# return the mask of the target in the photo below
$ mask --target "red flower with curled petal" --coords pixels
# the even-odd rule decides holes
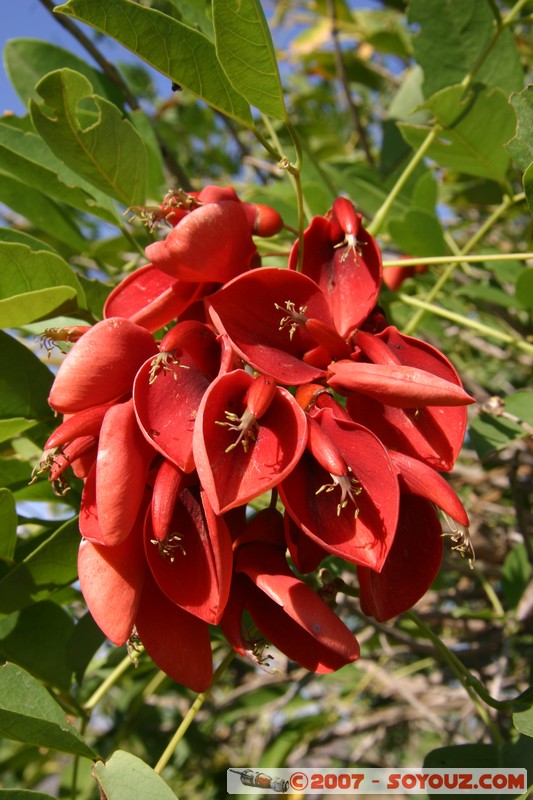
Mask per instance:
[[[302,271],[317,283],[327,298],[336,329],[343,338],[347,338],[352,330],[360,326],[376,304],[381,282],[382,269],[380,252],[376,242],[362,226],[361,217],[347,198],[337,198],[328,217],[314,217],[304,234],[304,250]],[[289,261],[290,269],[296,269],[299,247],[298,242],[294,245]]]
[[[352,419],[368,426],[389,449],[399,451],[423,461],[437,470],[449,471],[453,466],[463,442],[467,420],[465,405],[473,401],[465,392],[463,404],[455,406],[445,405],[438,401],[427,405],[414,395],[411,407],[395,407],[385,399],[385,394],[381,399],[355,391],[348,393],[346,407]],[[456,371],[448,359],[437,349],[415,338],[403,335],[392,325],[376,335],[359,332],[355,338],[359,348],[357,358],[395,365],[399,364],[423,370],[429,377],[433,375],[455,387],[453,394],[457,396],[457,390],[462,390],[461,383]]]
[[[333,358],[347,358],[351,351],[335,329],[326,297],[314,281],[302,274],[277,268],[262,268],[240,275],[206,300],[210,315],[217,330],[226,333],[236,352],[255,369],[271,376],[284,385],[296,385],[309,382],[324,376],[326,367]]]
[[[382,568],[393,541],[398,515],[399,489],[395,469],[383,445],[369,430],[360,425],[336,418],[330,409],[322,409],[308,420],[309,437],[306,451],[298,464],[279,486],[279,492],[287,511],[302,531],[325,550],[353,563],[368,566],[378,571]]]
[[[281,550],[261,542],[239,547],[235,557],[235,575],[227,608],[221,622],[221,626],[227,638],[236,651],[262,663],[261,654],[264,644],[256,634],[243,632],[242,615],[247,610],[262,634],[292,660],[309,670],[319,673],[330,673],[359,658],[359,646],[354,636],[328,605],[315,592],[292,573]]]
[[[277,386],[272,378],[261,375],[255,379],[244,370],[235,370],[218,377],[205,393],[199,408],[195,426],[193,447],[195,465],[202,485],[216,513],[222,513],[245,503],[277,485],[294,467],[304,450],[307,435],[305,414],[287,390]]]

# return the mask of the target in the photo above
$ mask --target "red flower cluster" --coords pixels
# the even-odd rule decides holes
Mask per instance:
[[[463,506],[439,472],[451,470],[464,436],[468,397],[451,363],[438,350],[389,326],[376,304],[382,278],[380,252],[349,201],[339,197],[326,217],[314,217],[304,236],[302,258],[295,244],[286,269],[261,267],[253,235],[274,235],[284,224],[275,209],[241,202],[233,190],[208,187],[198,194],[172,193],[157,214],[174,225],[166,237],[145,249],[151,263],[135,271],[110,294],[104,320],[89,329],[68,330],[72,346],[55,379],[48,401],[65,419],[45,444],[51,480],[60,485],[67,466],[84,480],[80,519],[79,579],[92,616],[111,641],[121,645],[136,633],[155,663],[177,681],[199,692],[209,686],[212,671],[209,625],[219,625],[235,651],[261,660],[263,636],[306,669],[327,673],[357,659],[360,651],[355,637],[334,612],[328,585],[317,592],[295,573],[311,573],[331,553],[357,566],[362,611],[383,621],[411,607],[433,582],[442,558],[441,528],[435,505],[463,526],[469,525]],[[248,503],[271,491],[271,506],[252,515]],[[167,331],[158,342],[153,334],[165,326]]]

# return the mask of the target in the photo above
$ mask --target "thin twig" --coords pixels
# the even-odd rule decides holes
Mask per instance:
[[[339,30],[337,26],[337,20],[335,4],[336,0],[327,0],[328,15],[331,23],[331,32],[337,75],[337,77],[344,93],[348,110],[359,138],[359,143],[365,154],[368,164],[375,165],[375,160],[370,149],[365,130],[361,120],[358,107],[354,102],[351,94],[340,41]]]

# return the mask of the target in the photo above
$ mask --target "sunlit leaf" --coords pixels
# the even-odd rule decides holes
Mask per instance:
[[[276,56],[270,32],[259,0],[213,0],[212,7],[216,49],[217,55],[226,75],[234,88],[254,106],[267,115],[279,119],[287,119]]]
[[[510,98],[510,102],[515,110],[517,120],[516,133],[506,146],[510,154],[515,165],[524,172],[533,161],[533,141],[531,136],[531,132],[533,128],[533,86],[529,85],[520,92],[512,94]]]
[[[66,721],[65,713],[41,684],[26,671],[12,664],[7,664],[0,667],[0,734],[6,738],[50,748],[64,752],[96,759],[96,754],[85,742],[78,732]]]
[[[30,110],[35,128],[53,152],[73,170],[94,186],[128,206],[145,202],[147,159],[144,143],[133,126],[113,103],[96,95],[89,80],[79,73],[69,69],[61,69],[47,75],[35,87],[44,102],[40,104],[30,100]],[[88,117],[85,104],[88,100],[96,112]]]
[[[68,15],[88,24],[100,32],[112,37],[169,78],[222,112],[246,125],[251,125],[252,119],[248,104],[232,87],[222,70],[217,58],[214,44],[203,34],[162,13],[126,0],[70,0],[65,5],[55,7],[55,12]]]
[[[38,101],[38,94],[35,89],[36,85],[45,75],[58,69],[67,68],[74,70],[84,75],[91,83],[96,94],[106,98],[120,106],[123,101],[122,94],[115,83],[101,72],[93,67],[83,59],[68,50],[50,42],[27,38],[15,38],[6,43],[3,53],[6,70],[10,80],[24,105],[28,105],[30,98]]]
[[[461,81],[474,68],[495,33],[495,20],[489,3],[476,0],[410,0],[408,20],[419,29],[413,38],[413,46],[416,60],[424,70],[424,91],[426,98],[447,86]],[[475,74],[475,80],[490,87],[501,87],[507,94],[523,86],[523,75],[519,53],[512,35],[509,30],[504,30]]]
[[[428,156],[440,165],[457,171],[488,178],[500,182],[504,181],[509,162],[509,156],[504,146],[515,129],[515,117],[504,92],[499,89],[472,91],[465,96],[463,87],[458,85],[443,89],[426,101],[423,108],[429,110],[439,124],[444,128],[428,151]],[[400,130],[408,143],[416,150],[423,143],[430,129],[424,126],[399,123]]]
[[[8,327],[20,327],[27,323],[52,316],[69,302],[72,309],[85,307],[85,299],[83,290],[74,272],[62,258],[52,253],[44,251],[32,251],[27,245],[10,243],[0,243],[0,314],[4,325]]]
[[[93,774],[103,795],[108,800],[151,800],[176,800],[176,796],[158,774],[141,759],[127,752],[116,750],[107,762],[97,762],[93,769]]]

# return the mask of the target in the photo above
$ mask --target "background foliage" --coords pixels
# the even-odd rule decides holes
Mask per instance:
[[[1,798],[98,798],[97,782],[108,798],[222,797],[228,766],[526,766],[533,776],[533,694],[531,690],[533,595],[532,433],[533,279],[530,212],[533,207],[533,93],[527,85],[533,62],[533,2],[526,0],[387,0],[353,3],[337,0],[264,2],[268,26],[257,1],[187,0],[69,0],[55,17],[87,48],[86,61],[46,41],[12,39],[3,51],[6,72],[28,110],[22,117],[5,114],[0,121],[0,319],[5,332],[0,333],[0,656],[10,663],[0,670]],[[362,644],[362,660],[330,676],[317,678],[278,657],[276,671],[264,671],[236,659],[222,676],[165,766],[158,760],[195,697],[157,671],[145,655],[132,656],[106,645],[85,608],[75,580],[79,537],[76,521],[81,485],[59,500],[44,479],[27,485],[45,440],[56,424],[46,400],[61,355],[43,331],[66,324],[94,324],[113,285],[144,261],[144,247],[157,235],[123,212],[132,206],[158,204],[170,186],[196,190],[209,183],[234,184],[242,199],[274,205],[294,228],[302,223],[291,174],[301,183],[304,218],[325,213],[339,193],[349,196],[382,246],[389,266],[406,256],[429,267],[381,296],[390,318],[400,329],[435,344],[450,356],[475,400],[465,447],[451,479],[470,514],[475,569],[450,548],[435,586],[413,613],[382,625],[361,617],[356,596],[344,598],[343,614]],[[112,65],[100,53],[101,37],[113,37],[133,53]],[[281,266],[293,235],[285,231],[260,246]],[[159,93],[146,63],[168,77],[168,90]],[[222,643],[214,649],[217,664],[226,656]]]

